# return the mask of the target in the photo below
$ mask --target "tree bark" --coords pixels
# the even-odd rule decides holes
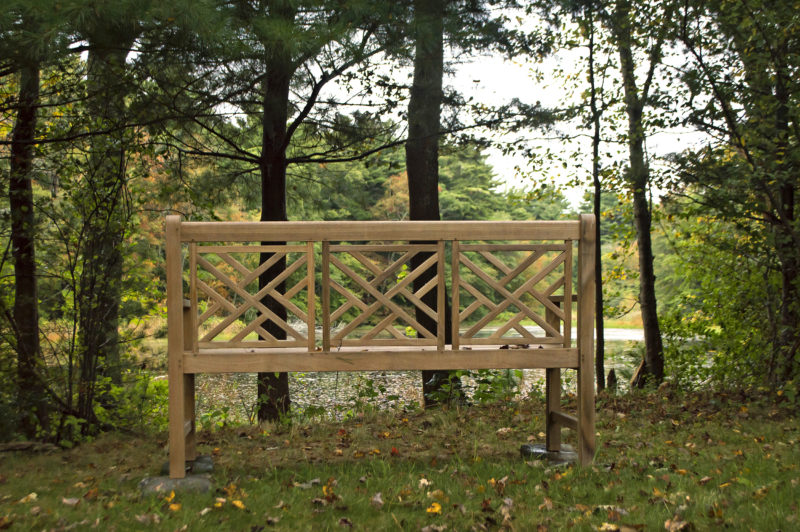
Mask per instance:
[[[596,383],[598,391],[605,389],[604,348],[604,312],[602,274],[601,208],[602,190],[600,178],[600,166],[599,151],[601,139],[601,132],[600,125],[601,112],[598,105],[594,54],[595,50],[594,5],[590,3],[587,8],[589,31],[589,70],[590,92],[590,106],[593,129],[592,148],[592,175],[594,192],[593,203],[593,212],[595,216],[595,238],[596,242],[595,251],[595,290],[596,347],[595,362]]]
[[[266,58],[266,75],[262,87],[263,94],[262,139],[260,164],[262,203],[261,221],[287,221],[286,188],[286,161],[288,108],[290,84],[295,68],[290,52],[285,43],[273,42],[268,45],[268,54]],[[257,373],[257,417],[259,421],[277,420],[287,413],[290,407],[290,397],[287,373]],[[259,277],[259,290],[285,270],[286,262],[284,257]],[[271,14],[286,24],[293,24],[296,12],[294,8],[282,2]],[[288,317],[285,307],[273,298],[267,296],[261,301],[268,309],[284,320]],[[286,332],[270,319],[264,323],[264,329],[276,339],[286,339]],[[268,253],[262,253],[260,259],[262,263],[272,256]],[[285,290],[285,282],[275,287],[282,294]],[[265,245],[282,245],[286,242],[264,242]]]
[[[443,98],[443,32],[445,5],[444,0],[414,0],[414,28],[415,42],[414,71],[408,111],[409,134],[405,149],[409,194],[409,215],[411,220],[439,220],[439,158],[438,151],[440,128],[441,105]],[[426,407],[438,403],[444,388],[449,382],[451,399],[460,398],[461,394],[460,382],[451,371],[422,371],[423,394]],[[415,292],[421,288],[436,275],[436,268],[432,267],[413,281],[413,288]],[[431,332],[436,333],[436,322],[418,308],[414,318]],[[431,290],[421,298],[433,311],[437,310],[437,290]],[[453,331],[450,320],[445,319],[445,343],[451,343]],[[416,268],[428,258],[430,254],[418,254],[411,261],[412,268]],[[444,315],[449,316],[449,308]]]
[[[15,282],[13,313],[13,326],[15,335],[17,356],[17,371],[18,425],[20,432],[30,439],[36,438],[39,427],[46,433],[49,429],[49,408],[40,373],[42,366],[39,332],[37,267],[35,256],[35,223],[32,184],[35,134],[40,88],[39,62],[33,62],[20,68],[18,108],[11,139],[9,197],[11,224],[11,240]]]
[[[664,365],[663,344],[658,320],[651,234],[651,217],[647,193],[650,178],[648,166],[645,159],[643,112],[647,97],[647,84],[640,95],[636,85],[635,64],[632,51],[633,43],[631,28],[630,5],[627,0],[617,0],[614,16],[615,32],[620,60],[620,67],[623,80],[625,105],[628,121],[629,166],[627,180],[632,194],[634,222],[637,237],[639,260],[639,276],[640,290],[639,299],[645,338],[645,350],[644,363],[634,376],[632,384],[638,387],[643,387],[649,379],[658,385],[663,379]],[[650,71],[656,66],[652,62],[660,53],[651,54]]]
[[[85,431],[93,431],[95,419],[94,406],[98,391],[102,397],[108,390],[108,382],[98,382],[98,378],[107,378],[110,383],[118,386],[122,384],[120,345],[118,328],[123,264],[122,244],[131,212],[123,196],[127,182],[126,151],[129,140],[126,135],[126,57],[137,32],[103,21],[88,32],[89,46],[87,84],[90,127],[110,131],[90,138],[89,162],[80,196],[74,200],[81,206],[85,234],[82,253],[82,269],[79,280],[78,305],[79,326],[78,349],[80,363],[78,409],[79,415],[89,422],[83,426]]]

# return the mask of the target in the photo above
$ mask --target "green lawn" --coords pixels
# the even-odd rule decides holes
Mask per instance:
[[[0,527],[15,530],[125,530],[136,529],[179,530],[340,530],[496,530],[504,527],[516,530],[690,530],[729,528],[736,530],[790,530],[799,528],[797,502],[800,498],[800,426],[794,410],[779,396],[701,395],[681,396],[665,391],[659,394],[600,398],[598,402],[598,452],[593,467],[551,466],[519,457],[521,443],[543,441],[542,403],[534,401],[423,412],[368,412],[344,421],[257,427],[243,426],[201,433],[201,452],[214,455],[213,493],[142,496],[136,486],[143,477],[157,474],[166,457],[164,434],[135,437],[111,433],[73,449],[43,454],[17,452],[0,454]]]

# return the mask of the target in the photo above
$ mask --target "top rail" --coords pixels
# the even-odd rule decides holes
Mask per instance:
[[[185,242],[213,242],[322,241],[432,240],[484,241],[489,240],[580,240],[580,222],[576,220],[562,221],[378,221],[374,222],[352,221],[328,221],[324,222],[302,221],[274,222],[180,222],[180,241]]]

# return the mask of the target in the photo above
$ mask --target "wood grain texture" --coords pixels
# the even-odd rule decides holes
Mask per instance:
[[[182,275],[181,238],[181,224],[179,216],[171,215],[166,217],[165,235],[166,239],[166,257],[168,349],[169,417],[169,469],[171,478],[181,478],[185,477],[186,442],[183,432],[183,426],[185,410],[185,401],[183,356],[184,348]]]
[[[438,351],[434,345],[428,348],[392,346],[385,348],[377,347],[367,350],[362,347],[335,349],[331,352],[308,352],[304,349],[233,349],[217,350],[213,353],[202,351],[197,355],[187,353],[184,357],[185,371],[192,373],[279,372],[292,371],[371,371],[483,369],[525,369],[559,367],[576,367],[578,360],[577,350],[560,348],[528,349],[476,349],[457,351]]]
[[[562,240],[579,238],[579,223],[575,221],[406,221],[399,222],[387,221],[372,222],[338,221],[319,222],[299,221],[295,222],[186,222],[182,223],[181,238],[183,242],[247,242],[292,240],[298,242],[327,240],[332,241],[369,241],[450,240],[457,239],[462,241],[513,240]]]
[[[587,465],[592,462],[595,452],[595,409],[593,336],[595,299],[595,216],[582,213],[580,217],[581,229],[578,253],[578,347],[580,358],[578,373],[578,417],[580,421],[578,432],[578,451],[580,464]]]

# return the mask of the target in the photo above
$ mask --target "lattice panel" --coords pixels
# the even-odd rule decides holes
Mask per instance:
[[[444,321],[444,243],[428,244],[329,245],[326,241],[323,245],[323,291],[329,286],[330,294],[323,293],[323,345],[334,349],[340,346],[384,345],[444,345],[439,330]],[[433,271],[433,277],[417,290],[413,289],[414,281],[428,271]],[[420,309],[435,324],[428,328],[416,320],[416,309]],[[439,302],[437,311],[421,299],[430,293],[435,293]],[[415,268],[411,264],[413,258],[419,254],[425,260]]]
[[[562,244],[462,244],[456,241],[453,246],[453,287],[453,317],[454,331],[460,331],[454,343],[458,345],[493,345],[560,344],[569,348],[571,332],[571,298],[563,295],[572,293],[572,244],[570,240]]]
[[[197,346],[201,348],[228,347],[277,347],[314,346],[314,255],[313,242],[302,245],[239,246],[203,245],[190,244],[191,294],[190,299],[197,322]],[[283,259],[287,260],[285,269],[260,290],[258,277]],[[286,310],[286,318],[267,307],[264,301],[269,296]],[[285,333],[287,339],[280,339],[269,332],[271,323]],[[260,262],[262,252],[268,254],[264,263]]]

